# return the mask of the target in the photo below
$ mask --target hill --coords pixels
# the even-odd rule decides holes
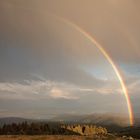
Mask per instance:
[[[5,124],[20,123],[25,122],[32,123],[30,122],[35,122],[38,120],[29,119],[17,117],[6,117],[4,118],[0,118],[0,126],[3,126]]]
[[[90,123],[98,125],[111,125],[122,126],[122,127],[130,125],[129,124],[129,119],[123,116],[112,115],[108,114],[98,114],[82,115],[77,115],[63,114],[65,115],[61,115],[56,117],[51,120],[52,121],[70,122],[79,123]]]

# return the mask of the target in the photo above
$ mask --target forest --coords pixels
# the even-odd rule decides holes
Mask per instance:
[[[99,135],[106,135],[107,133],[107,129],[100,126],[98,127],[94,125],[89,125],[85,124],[79,125],[81,124],[69,124],[51,123],[50,124],[46,123],[31,123],[23,122],[21,123],[17,123],[19,124],[14,123],[10,124],[4,124],[0,129],[0,135],[82,135],[89,136],[98,134]]]

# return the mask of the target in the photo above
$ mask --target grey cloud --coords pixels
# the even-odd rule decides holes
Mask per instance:
[[[139,114],[138,106],[139,107],[139,70],[140,50],[140,27],[139,29],[140,19],[139,15],[140,9],[140,5],[139,1],[123,0],[124,1],[114,0],[115,1],[108,0],[104,1],[98,0],[86,0],[88,1],[74,0],[69,1],[63,0],[39,0],[4,0],[0,2],[0,81],[1,85],[0,100],[1,98],[0,106],[2,110],[1,115],[3,114],[8,115],[8,111],[12,108],[10,115],[23,115],[18,112],[20,111],[31,110],[38,116],[42,114],[43,117],[47,116],[45,109],[52,115],[54,111],[58,114],[56,107],[59,103],[59,109],[60,113],[66,112],[68,107],[69,111],[75,110],[80,112],[79,109],[81,107],[89,113],[92,109],[96,112],[105,110],[108,111],[117,111],[123,106],[122,112],[126,112],[125,100],[121,99],[124,97],[121,93],[120,87],[118,87],[118,82],[101,80],[81,68],[85,67],[94,69],[98,71],[97,66],[102,65],[104,75],[106,76],[105,67],[108,67],[109,78],[113,78],[112,69],[107,64],[99,50],[88,40],[83,36],[72,28],[61,21],[54,18],[49,15],[48,12],[61,16],[77,24],[96,38],[107,51],[121,70],[124,74],[128,89],[129,90],[133,105],[135,114]],[[44,95],[44,90],[47,94],[51,91],[39,85],[40,81],[44,82],[43,79],[49,79],[50,81],[54,81],[58,84],[54,86],[60,93],[55,94],[60,97],[52,100],[48,100],[48,96],[43,101]],[[57,83],[67,83],[73,90],[64,89],[62,85]],[[33,76],[33,74],[41,75],[42,80],[37,77]],[[75,97],[80,96],[80,100],[74,100],[73,96]],[[94,90],[94,95],[92,95],[90,90]],[[135,76],[128,77],[135,72]],[[39,81],[35,83],[32,84],[31,81]],[[130,67],[124,67],[127,63]],[[41,95],[38,95],[38,87]],[[8,99],[12,95],[13,100]],[[15,90],[20,93],[16,94],[15,95]],[[28,116],[35,116],[28,113]],[[106,93],[112,93],[105,96]],[[3,113],[7,108],[7,112]],[[37,98],[39,100],[32,100]],[[131,66],[135,64],[133,68]],[[14,111],[15,108],[18,111]],[[102,104],[100,105],[99,100]],[[64,93],[61,92],[62,89]]]

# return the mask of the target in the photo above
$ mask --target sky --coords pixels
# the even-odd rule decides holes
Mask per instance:
[[[87,32],[96,39],[108,53],[118,68],[126,84],[131,101],[135,117],[139,117],[140,113],[139,109],[140,105],[139,101],[140,99],[140,79],[140,15],[140,0],[108,0],[104,1],[100,0],[22,0],[1,0],[0,3],[0,117],[14,116],[21,117],[47,119],[63,114],[88,114],[101,113],[122,114],[128,116],[127,104],[118,79],[114,71],[109,63],[103,55],[93,43],[74,28],[62,20],[62,18],[74,23]]]

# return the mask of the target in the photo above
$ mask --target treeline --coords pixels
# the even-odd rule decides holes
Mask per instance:
[[[21,123],[17,123],[19,124],[14,123],[10,124],[4,124],[0,129],[0,135],[98,135],[105,135],[107,134],[107,130],[106,129],[102,127],[98,127],[91,125],[67,125],[57,124],[39,123],[30,123],[25,122]]]
[[[57,125],[53,126],[46,123],[30,123],[25,122],[21,123],[17,123],[19,124],[14,123],[10,124],[4,124],[0,129],[0,134],[3,135],[47,135],[60,134],[65,132],[61,132],[62,130],[59,125]]]

